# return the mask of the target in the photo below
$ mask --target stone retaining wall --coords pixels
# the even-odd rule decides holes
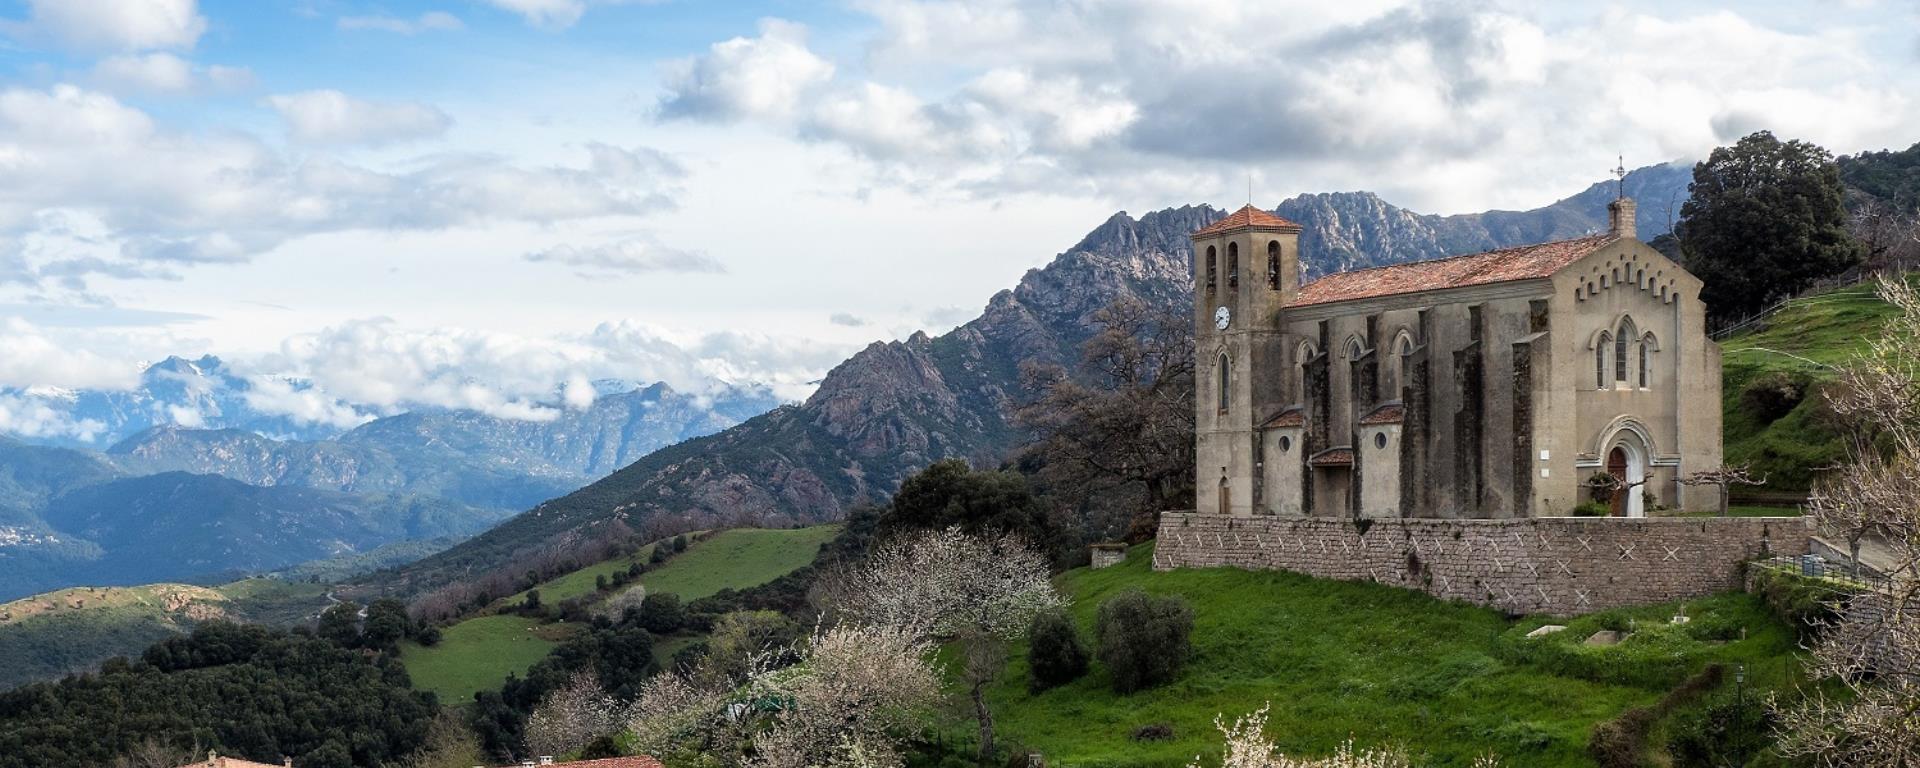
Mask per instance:
[[[1218,566],[1288,570],[1323,578],[1377,582],[1519,613],[1573,615],[1611,608],[1658,603],[1742,589],[1739,563],[1754,556],[1807,553],[1809,533],[1803,518],[1532,518],[1495,520],[1379,519],[1369,521],[1329,518],[1237,517],[1187,512],[1162,513],[1153,564],[1156,570]]]

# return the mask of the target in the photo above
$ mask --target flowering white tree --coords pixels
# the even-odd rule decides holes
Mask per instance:
[[[958,641],[962,647],[962,670],[979,726],[981,759],[991,757],[994,747],[994,720],[984,692],[1005,662],[1005,643],[1019,637],[1029,627],[1035,615],[1064,605],[1064,600],[1052,587],[1046,558],[1017,537],[1007,534],[974,535],[954,527],[895,539],[879,547],[859,569],[845,577],[834,598],[841,615],[854,622],[893,628],[916,637]]]
[[[606,692],[594,675],[588,672],[581,672],[574,675],[565,686],[549,693],[529,717],[525,737],[529,749],[534,754],[551,756],[572,752],[581,748],[596,738],[620,731],[628,718],[627,707]]]
[[[1345,742],[1331,756],[1315,759],[1294,758],[1281,754],[1265,733],[1270,704],[1227,724],[1223,717],[1216,716],[1215,725],[1225,737],[1221,768],[1413,768],[1413,763],[1402,749],[1371,749],[1357,750],[1352,740]],[[1473,768],[1497,768],[1499,760],[1489,754],[1477,757],[1472,764]],[[1198,756],[1189,763],[1189,768],[1203,768]]]
[[[919,723],[938,696],[938,675],[929,661],[932,649],[929,642],[893,628],[845,625],[817,632],[796,648],[776,648],[756,655],[739,678],[697,669],[657,676],[643,687],[628,727],[639,747],[655,755],[696,755],[725,765],[782,768],[854,764],[879,768],[897,768],[903,760],[895,737]]]
[[[1857,563],[1859,538],[1871,534],[1883,539],[1892,555],[1889,582],[1860,596],[1821,632],[1807,669],[1813,677],[1835,681],[1847,690],[1839,696],[1814,686],[1806,699],[1780,709],[1783,752],[1837,768],[1902,768],[1920,763],[1920,639],[1920,351],[1920,294],[1903,281],[1882,279],[1879,294],[1900,311],[1861,355],[1841,368],[1839,380],[1827,393],[1832,409],[1855,429],[1851,462],[1823,480],[1810,501],[1810,514],[1822,529],[1847,537]]]

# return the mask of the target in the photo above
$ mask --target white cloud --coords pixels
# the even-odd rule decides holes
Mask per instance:
[[[75,419],[66,411],[52,407],[47,401],[37,398],[5,393],[0,393],[0,433],[29,438],[71,438],[90,442],[105,431],[105,424],[95,419]]]
[[[92,345],[72,343],[72,339],[55,338],[40,328],[15,318],[0,318],[0,387],[19,387],[48,386],[74,388],[125,389],[137,381],[138,371],[135,366],[91,352]]]
[[[162,49],[191,49],[206,28],[206,20],[198,13],[196,0],[27,0],[29,15],[26,21],[7,23],[5,29],[18,38],[48,37],[67,46],[84,50],[140,51]]]
[[[919,191],[997,197],[1020,190],[1163,201],[1190,200],[1198,191],[1236,188],[1249,170],[1286,181],[1285,193],[1366,186],[1404,204],[1440,212],[1537,205],[1594,180],[1618,151],[1645,163],[1695,156],[1760,126],[1843,151],[1909,144],[1920,117],[1920,79],[1867,53],[1864,29],[1769,26],[1742,11],[1675,9],[1658,17],[1614,7],[1589,15],[1556,15],[1493,6],[1365,0],[1329,6],[1130,0],[1112,3],[1063,3],[1034,0],[855,2],[878,26],[857,60],[841,61],[811,49],[797,24],[764,21],[759,37],[729,39],[698,58],[675,63],[659,111],[664,118],[755,122],[801,139],[841,146],[863,160],[874,180]],[[803,62],[781,72],[771,61]]]
[[[316,90],[270,96],[267,101],[279,114],[292,138],[303,143],[330,145],[379,145],[433,138],[445,133],[453,122],[444,112],[425,104],[369,101],[351,97],[337,90]]]
[[[488,4],[521,16],[531,25],[544,28],[561,29],[572,26],[581,18],[590,6],[605,6],[647,1],[645,0],[483,0]]]
[[[572,267],[583,277],[626,275],[666,272],[675,273],[725,273],[725,267],[704,252],[678,249],[660,245],[649,238],[631,238],[625,240],[589,246],[560,245],[542,251],[526,254],[525,260],[537,263],[553,263]]]
[[[452,14],[440,11],[430,11],[412,19],[383,15],[348,16],[337,19],[337,28],[344,30],[374,30],[409,35],[432,31],[452,31],[464,29],[464,24]]]
[[[713,45],[704,55],[671,63],[665,79],[671,95],[661,106],[663,116],[674,118],[730,119],[747,118],[784,118],[834,76],[835,67],[806,48],[806,29],[800,24],[770,18],[760,22],[760,35],[755,38],[736,37]]]
[[[253,74],[245,68],[222,66],[199,66],[172,53],[155,52],[143,54],[125,54],[109,57],[96,63],[91,74],[91,80],[107,90],[119,92],[179,93],[207,87],[228,91],[246,89],[254,84]]]
[[[388,319],[356,321],[288,339],[278,352],[251,365],[264,373],[253,379],[263,385],[260,396],[249,400],[254,407],[316,422],[345,425],[373,414],[387,414],[424,406],[471,409],[505,418],[545,421],[558,415],[557,407],[581,408],[593,402],[593,380],[664,381],[680,391],[709,393],[722,383],[764,382],[785,398],[803,398],[822,375],[851,351],[845,346],[730,331],[689,337],[635,321],[604,324],[583,335],[542,338],[458,328],[406,328]],[[302,389],[287,383],[300,380]]]
[[[547,223],[598,216],[643,214],[666,208],[684,169],[658,151],[588,144],[584,165],[529,168],[492,155],[442,154],[413,159],[394,171],[349,164],[324,154],[294,159],[243,133],[225,132],[205,136],[165,131],[149,115],[100,92],[64,85],[50,89],[0,88],[0,238],[41,236],[52,212],[62,221],[81,223],[103,254],[126,262],[241,262],[290,239],[317,233],[356,230],[425,230],[493,222]]]
[[[849,313],[833,313],[829,319],[832,324],[847,327],[864,327],[870,324],[870,321],[862,317]]]

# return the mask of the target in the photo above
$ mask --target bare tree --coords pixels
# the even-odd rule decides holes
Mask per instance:
[[[1082,346],[1079,370],[1073,373],[1059,366],[1028,364],[1021,369],[1029,391],[1039,392],[1035,400],[1015,410],[1014,421],[1037,435],[1027,452],[1042,463],[1041,476],[1055,491],[1055,497],[1115,504],[1131,517],[1191,506],[1194,456],[1194,350],[1190,318],[1128,297],[1100,310],[1093,319],[1098,332]]]
[[[1006,534],[986,536],[968,534],[955,527],[890,541],[875,551],[863,567],[848,576],[835,600],[842,615],[854,622],[897,629],[921,638],[958,641],[963,648],[962,670],[979,727],[981,759],[991,757],[994,747],[994,720],[984,692],[1005,663],[1005,643],[1024,634],[1036,614],[1065,604],[1050,582],[1046,559],[1019,539]]]
[[[208,752],[197,743],[187,746],[170,743],[149,737],[135,745],[128,751],[115,759],[110,768],[175,768],[205,758]]]
[[[1765,475],[1757,479],[1752,477],[1749,467],[1743,465],[1695,472],[1677,480],[1680,484],[1692,486],[1701,485],[1715,486],[1718,490],[1716,513],[1720,516],[1728,516],[1730,503],[1730,488],[1735,485],[1746,486],[1758,486],[1765,485],[1767,481]]]
[[[1902,768],[1920,763],[1920,563],[1920,353],[1920,295],[1902,281],[1882,279],[1879,293],[1898,310],[1881,337],[1870,342],[1865,351],[1840,369],[1839,381],[1826,392],[1834,412],[1850,422],[1864,439],[1854,439],[1848,465],[1823,480],[1809,507],[1812,518],[1823,529],[1868,532],[1885,540],[1892,555],[1889,582],[1855,598],[1820,632],[1808,665],[1810,675],[1846,689],[1837,695],[1826,686],[1813,686],[1804,701],[1778,707],[1782,725],[1782,751],[1833,768]]]
[[[549,693],[528,719],[525,737],[528,749],[534,754],[551,756],[573,752],[601,736],[618,732],[629,719],[627,708],[605,691],[594,674],[586,671],[574,675],[565,686]]]

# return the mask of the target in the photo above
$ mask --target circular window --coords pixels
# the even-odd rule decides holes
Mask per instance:
[[[1280,451],[1284,453],[1290,451],[1291,443],[1290,437],[1286,436],[1281,436],[1279,439],[1278,444]]]
[[[1380,432],[1375,435],[1374,443],[1378,449],[1384,449],[1387,445],[1388,439],[1385,432]]]

